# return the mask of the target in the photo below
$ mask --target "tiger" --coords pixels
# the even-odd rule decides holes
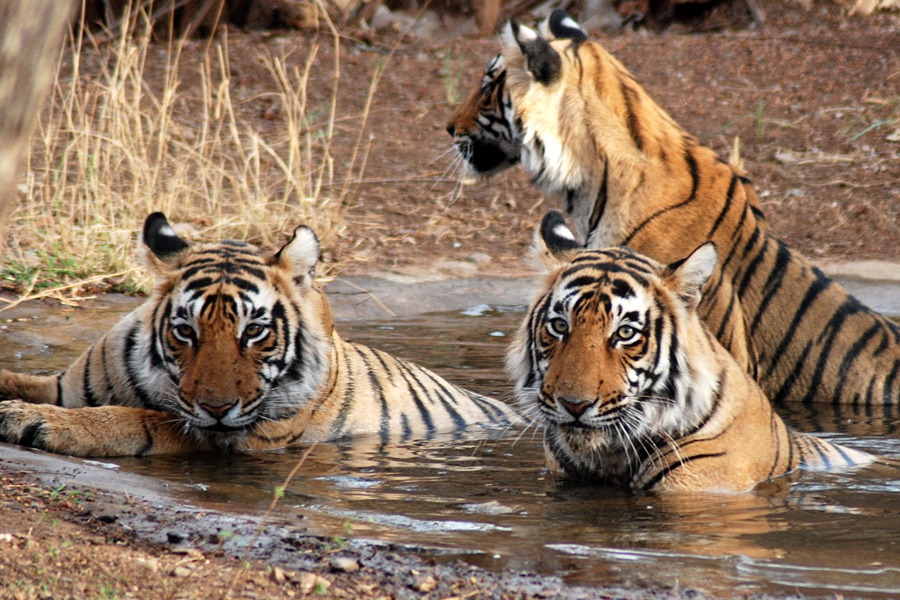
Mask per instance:
[[[583,249],[560,212],[552,211],[543,219],[532,251],[546,277],[509,350],[507,364],[520,402],[534,422],[543,424],[545,453],[549,471],[566,477],[595,481],[642,491],[747,492],[761,482],[790,473],[797,469],[836,469],[868,464],[873,456],[791,430],[775,412],[762,389],[704,325],[697,311],[703,285],[715,271],[718,255],[714,242],[706,242],[681,259],[665,265],[623,246],[600,249]]]
[[[493,61],[479,89],[456,109],[447,128],[471,170],[486,176],[521,163],[542,192],[560,197],[580,239],[588,249],[624,245],[663,263],[670,263],[706,241],[714,242],[722,258],[704,289],[698,312],[708,327],[776,404],[824,402],[870,407],[900,404],[900,327],[864,305],[777,236],[769,226],[750,180],[738,166],[730,164],[680,127],[635,80],[623,65],[561,11],[555,11],[544,25],[543,34],[510,20],[501,33],[502,54]],[[486,171],[480,154],[505,157]],[[518,145],[517,157],[509,148]]]
[[[368,434],[387,439],[406,439],[462,430],[476,424],[506,427],[517,421],[516,412],[506,403],[459,388],[430,371],[373,348],[342,339],[335,330],[331,307],[315,276],[321,247],[313,229],[299,225],[288,242],[275,253],[238,241],[190,244],[177,235],[163,213],[151,213],[144,222],[142,237],[143,261],[156,280],[150,297],[92,345],[62,374],[49,376],[0,371],[0,399],[13,399],[0,403],[0,440],[62,454],[100,457],[190,453],[208,451],[260,451]]]

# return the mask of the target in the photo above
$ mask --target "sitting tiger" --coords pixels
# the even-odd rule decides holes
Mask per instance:
[[[708,241],[685,258],[666,266],[624,247],[588,251],[578,244],[558,211],[545,215],[533,250],[547,274],[539,297],[533,302],[506,360],[521,402],[536,422],[543,423],[545,452],[550,470],[568,476],[620,485],[639,490],[745,492],[764,480],[786,474],[798,468],[825,469],[866,464],[872,456],[790,430],[773,410],[765,394],[702,323],[697,313],[701,287],[714,271],[718,257],[714,244]]]
[[[144,260],[158,281],[151,297],[83,353],[63,375],[39,376],[0,371],[0,398],[21,398],[26,401],[0,402],[0,439],[73,456],[143,455],[225,449],[245,451],[270,449],[361,434],[410,437],[457,430],[479,423],[509,424],[517,417],[504,403],[458,388],[425,369],[364,346],[342,340],[334,329],[329,303],[313,277],[321,246],[309,227],[299,226],[290,241],[274,254],[235,240],[191,246],[177,235],[160,212],[148,216],[143,228]]]
[[[479,88],[456,110],[448,127],[462,156],[474,171],[487,176],[521,162],[542,191],[560,196],[585,248],[625,245],[664,263],[672,262],[707,241],[714,241],[722,259],[705,287],[699,311],[707,326],[776,403],[820,401],[868,406],[900,404],[900,328],[858,301],[773,234],[764,217],[757,197],[746,176],[680,128],[615,59],[560,10],[552,14],[542,35],[510,21],[501,34],[502,54],[491,62]]]

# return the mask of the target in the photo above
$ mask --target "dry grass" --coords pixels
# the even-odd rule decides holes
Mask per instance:
[[[208,46],[192,77],[199,77],[203,100],[186,112],[180,99],[184,42],[153,43],[144,19],[131,23],[128,32],[106,45],[87,37],[72,39],[61,60],[53,91],[39,123],[19,192],[19,204],[11,221],[2,285],[28,291],[67,286],[66,295],[80,292],[78,282],[94,278],[89,287],[130,291],[144,285],[142,271],[136,268],[138,233],[147,213],[163,210],[172,222],[189,224],[188,232],[204,239],[236,238],[271,246],[283,242],[285,233],[301,222],[311,225],[323,240],[340,233],[343,200],[355,191],[351,187],[335,185],[331,147],[337,116],[339,52],[334,52],[332,101],[327,115],[318,113],[313,123],[307,108],[307,85],[317,48],[313,47],[303,67],[290,67],[280,56],[259,56],[271,75],[284,126],[278,130],[278,139],[266,139],[251,122],[243,120],[230,94],[228,36]],[[153,60],[166,60],[166,79],[156,90],[146,82],[145,71]],[[88,59],[100,65],[89,74],[83,63]],[[350,173],[361,179],[363,167],[351,165]],[[338,33],[332,28],[333,43],[339,44]],[[104,274],[115,274],[98,285]]]

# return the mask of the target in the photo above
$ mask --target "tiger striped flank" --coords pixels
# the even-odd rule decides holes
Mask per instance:
[[[759,483],[800,469],[837,469],[867,464],[875,457],[791,430],[776,413],[762,390],[708,330],[697,315],[701,288],[715,269],[718,253],[709,241],[684,258],[666,266],[624,247],[585,250],[575,241],[560,212],[547,214],[536,238],[534,253],[545,273],[539,296],[531,305],[506,360],[523,410],[543,428],[545,453],[550,470],[562,476],[602,482],[638,490],[748,492]]]
[[[513,410],[503,403],[457,387],[428,370],[375,349],[344,340],[335,332],[330,305],[314,277],[320,250],[316,235],[304,225],[296,229],[291,240],[274,254],[235,240],[193,246],[180,239],[161,213],[154,213],[144,222],[144,261],[158,280],[151,297],[85,351],[62,375],[42,376],[0,371],[0,414],[0,436],[5,441],[61,453],[83,456],[141,455],[219,450],[254,451],[369,434],[386,440],[422,437],[481,424],[507,426],[517,418]]]
[[[618,60],[581,31],[573,33],[573,22],[558,11],[550,19],[543,37],[525,27],[508,25],[501,34],[502,52],[491,77],[504,80],[503,93],[485,97],[474,95],[456,110],[450,124],[455,141],[474,171],[487,175],[500,171],[481,172],[476,149],[518,144],[518,159],[506,158],[504,167],[521,163],[543,192],[560,197],[583,245],[591,249],[623,244],[662,263],[671,263],[709,240],[715,243],[721,260],[704,288],[699,312],[707,327],[757,381],[773,403],[819,402],[863,406],[891,406],[900,404],[900,327],[865,306],[787,245],[770,229],[750,180],[739,168],[726,162],[682,129],[647,93]],[[478,117],[485,113],[507,115],[503,126],[494,119],[488,129]],[[490,82],[482,82],[481,89],[490,89]],[[502,128],[502,142],[494,140]]]

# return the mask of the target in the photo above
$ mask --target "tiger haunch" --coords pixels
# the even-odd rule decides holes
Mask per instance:
[[[678,259],[708,240],[716,243],[720,263],[706,284],[699,312],[706,325],[775,402],[825,402],[871,406],[900,404],[900,328],[858,301],[773,234],[764,218],[757,195],[742,171],[724,161],[681,128],[600,44],[589,40],[564,13],[555,12],[544,35],[511,23],[501,32],[502,54],[492,62],[478,92],[457,109],[448,127],[462,155],[475,171],[487,176],[520,162],[543,192],[560,196],[584,246],[594,248],[623,244],[666,264]],[[505,159],[483,172],[478,151]]]
[[[220,449],[261,450],[363,434],[376,434],[386,438],[424,436],[441,431],[455,431],[477,423],[510,423],[516,416],[505,404],[454,386],[427,370],[365,346],[342,340],[335,330],[328,300],[313,278],[320,250],[315,233],[304,225],[296,229],[291,240],[274,255],[235,240],[191,246],[178,237],[162,214],[155,212],[146,219],[143,238],[145,263],[158,280],[151,297],[96,342],[60,376],[39,376],[0,371],[0,397],[25,400],[0,403],[0,436],[3,440],[66,454],[89,456],[138,455]]]
[[[872,456],[790,430],[774,411],[761,389],[703,325],[697,313],[701,287],[715,269],[718,255],[712,243],[705,243],[684,259],[666,266],[623,247],[595,250],[580,249],[558,212],[546,216],[534,250],[547,275],[539,297],[532,303],[507,360],[522,406],[544,429],[544,445],[549,469],[566,476],[605,482],[641,490],[745,492],[766,479],[782,476],[798,468],[829,469],[869,463]]]

